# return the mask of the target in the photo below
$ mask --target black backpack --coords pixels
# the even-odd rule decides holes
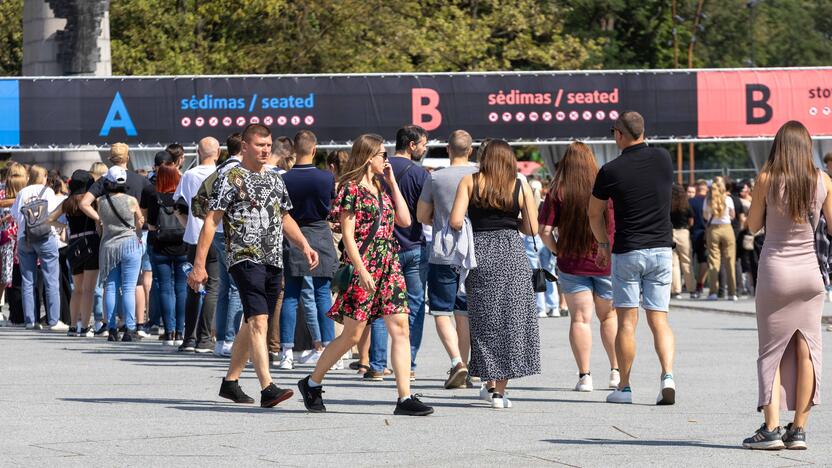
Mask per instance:
[[[45,184],[37,197],[29,200],[21,207],[20,212],[24,219],[24,233],[27,243],[41,242],[49,238],[52,232],[51,226],[47,221],[49,215],[48,204],[48,200],[44,199],[43,196],[48,187]]]
[[[183,240],[185,229],[176,216],[176,210],[173,204],[167,204],[158,193],[157,196],[157,202],[159,209],[158,218],[156,224],[156,238],[158,242],[165,244],[172,244],[181,243]]]

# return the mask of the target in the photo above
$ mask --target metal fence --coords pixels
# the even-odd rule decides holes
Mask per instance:
[[[710,180],[714,177],[719,176],[726,176],[736,180],[748,179],[755,178],[759,172],[755,169],[751,168],[738,169],[726,168],[722,168],[718,169],[707,169],[695,170],[694,173],[695,179],[703,179]],[[687,183],[689,180],[691,170],[682,170],[681,172],[683,182]],[[674,176],[678,177],[680,171],[674,171]]]

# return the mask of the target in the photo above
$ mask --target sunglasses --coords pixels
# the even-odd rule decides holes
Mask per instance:
[[[388,157],[387,151],[382,151],[378,153],[373,157],[377,156],[381,156],[383,160],[387,161]]]

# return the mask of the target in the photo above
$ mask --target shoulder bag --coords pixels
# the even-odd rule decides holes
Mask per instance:
[[[349,286],[354,273],[354,266],[350,263],[342,262],[341,266],[337,269],[332,279],[331,288],[333,292],[340,293],[346,291]],[[382,191],[379,190],[378,198],[379,204],[379,213],[370,229],[367,237],[363,242],[359,249],[359,254],[362,259],[379,228],[383,214],[383,199]]]

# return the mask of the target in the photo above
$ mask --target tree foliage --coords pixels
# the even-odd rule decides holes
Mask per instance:
[[[0,76],[15,76],[20,74],[22,67],[22,18],[23,0],[0,0]]]

